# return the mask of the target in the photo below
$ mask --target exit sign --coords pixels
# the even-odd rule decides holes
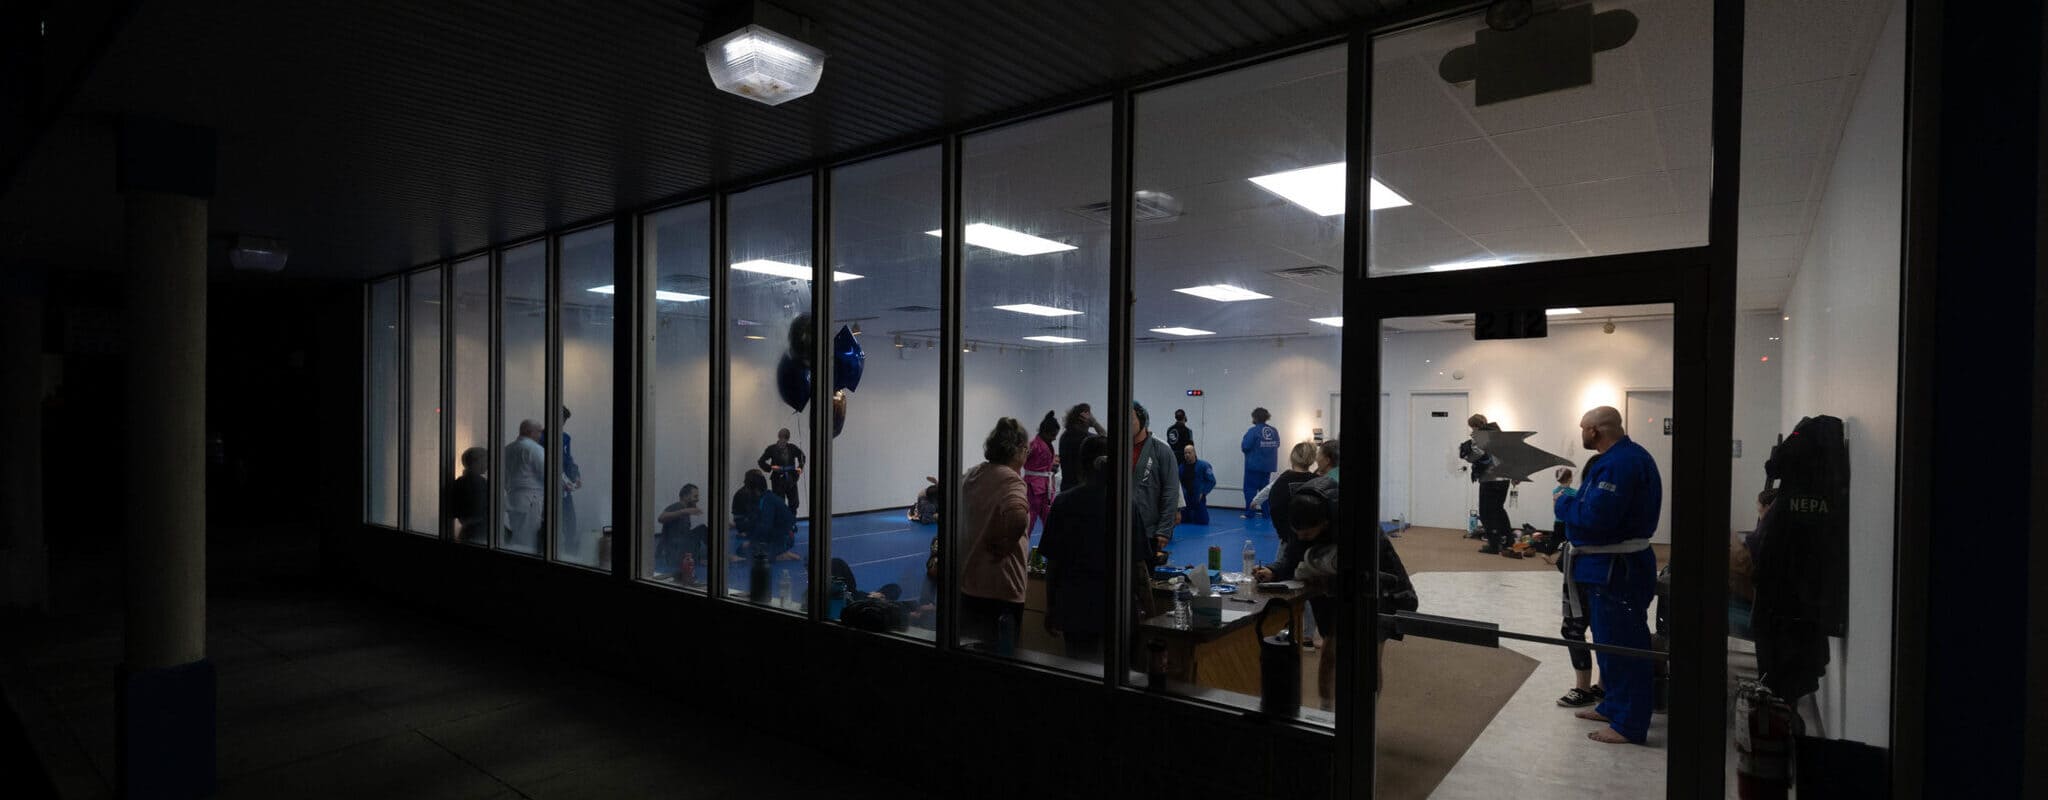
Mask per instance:
[[[1186,392],[1186,396],[1193,397],[1202,397],[1204,394],[1204,390],[1200,389],[1188,389]]]

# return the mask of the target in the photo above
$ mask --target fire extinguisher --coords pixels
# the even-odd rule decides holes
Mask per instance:
[[[1758,681],[1744,679],[1738,688],[1736,702],[1735,747],[1737,758],[1738,797],[1744,800],[1780,800],[1788,797],[1792,783],[1791,773],[1794,739],[1801,731],[1803,724],[1790,704],[1778,697]]]

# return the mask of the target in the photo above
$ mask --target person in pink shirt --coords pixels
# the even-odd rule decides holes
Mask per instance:
[[[1019,473],[1028,454],[1028,433],[1015,418],[1002,417],[984,442],[984,462],[967,471],[961,487],[962,506],[958,534],[964,546],[955,550],[960,568],[960,633],[963,643],[978,641],[984,648],[1006,656],[1007,644],[1014,642],[1026,599],[1026,559],[1030,515],[1025,484]]]
[[[1056,414],[1049,410],[1039,425],[1037,436],[1030,441],[1029,451],[1021,473],[1027,486],[1030,517],[1030,530],[1038,529],[1050,512],[1054,495],[1053,488],[1058,466],[1053,444],[1061,429]]]

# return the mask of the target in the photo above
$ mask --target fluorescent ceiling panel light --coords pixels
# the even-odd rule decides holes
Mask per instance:
[[[663,290],[657,290],[655,294],[657,300],[676,302],[691,302],[709,300],[708,296]],[[613,284],[590,288],[589,292],[607,295],[615,294],[615,288]]]
[[[1174,289],[1178,292],[1221,302],[1231,302],[1264,299],[1268,299],[1270,296],[1239,287],[1223,284],[1214,284]]]
[[[755,335],[747,335],[743,337],[748,340],[765,340],[765,336]]]
[[[1511,262],[1499,259],[1481,259],[1475,260],[1430,265],[1427,269],[1431,271],[1452,271],[1503,266],[1510,264]]]
[[[1574,307],[1567,307],[1565,308],[1556,308],[1546,309],[1546,316],[1554,316],[1577,315],[1583,313],[1581,309]]]
[[[1250,178],[1258,186],[1319,215],[1331,216],[1344,214],[1345,163],[1341,161]],[[1380,210],[1407,206],[1412,203],[1374,178],[1369,178],[1369,210]]]
[[[1047,317],[1056,317],[1078,315],[1085,313],[1077,310],[1064,309],[1036,304],[1026,303],[994,306],[995,309],[1025,314]]]
[[[733,270],[771,275],[802,280],[812,280],[812,271],[810,267],[762,259],[755,259],[731,264]],[[859,279],[865,276],[845,272],[833,271],[834,282]]]
[[[965,239],[969,244],[1016,255],[1025,256],[1074,250],[1076,246],[985,223],[972,223],[965,227]],[[943,230],[926,231],[926,235],[943,238]]]
[[[1339,316],[1329,317],[1313,318],[1309,321],[1324,325],[1339,328],[1343,327],[1343,317]]]
[[[1026,340],[1031,341],[1061,344],[1084,343],[1086,339],[1059,336],[1045,335],[1036,335],[1032,336],[1022,337]]]
[[[1173,327],[1161,327],[1149,329],[1151,332],[1186,337],[1214,335],[1214,331],[1175,326]]]

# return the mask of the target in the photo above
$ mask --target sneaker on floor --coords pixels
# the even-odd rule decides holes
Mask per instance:
[[[1556,701],[1558,706],[1569,708],[1580,708],[1597,704],[1604,699],[1604,690],[1600,687],[1596,686],[1590,689],[1573,688]]]

